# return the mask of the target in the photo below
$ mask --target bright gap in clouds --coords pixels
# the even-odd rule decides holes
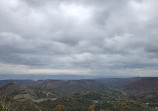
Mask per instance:
[[[85,70],[81,69],[52,69],[44,68],[46,69],[42,68],[33,68],[23,65],[18,65],[4,64],[0,64],[0,69],[3,73],[4,74],[44,74],[49,75],[49,74],[53,75],[60,74],[66,74],[64,75],[68,74],[72,75],[76,74],[77,75],[82,75],[87,74],[91,71],[86,69]],[[10,69],[12,70],[7,70]]]
[[[87,22],[87,20],[89,20],[92,15],[92,9],[88,7],[83,6],[76,4],[68,4],[64,5],[66,4],[61,4],[60,7],[60,9],[66,20],[67,19],[72,19],[76,21],[76,23],[80,23]]]

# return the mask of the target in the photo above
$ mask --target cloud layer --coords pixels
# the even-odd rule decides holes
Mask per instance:
[[[158,8],[158,0],[120,0],[118,1],[110,0],[52,0],[2,0],[0,2],[0,73],[33,74],[78,74],[101,75],[110,76],[108,75],[133,76],[158,76],[158,26],[158,16],[157,12]]]

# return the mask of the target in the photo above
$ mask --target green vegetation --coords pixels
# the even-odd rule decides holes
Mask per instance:
[[[157,111],[158,103],[158,93],[156,89],[151,90],[151,86],[148,91],[146,87],[144,91],[143,89],[136,86],[135,86],[135,82],[131,84],[131,82],[125,86],[120,87],[122,80],[120,82],[119,87],[112,87],[112,85],[107,86],[103,86],[106,82],[102,81],[98,83],[94,80],[93,81],[89,80],[73,81],[55,81],[51,80],[47,81],[48,80],[45,81],[36,82],[29,84],[23,84],[21,85],[13,83],[10,83],[0,87],[0,111]],[[132,86],[132,88],[127,87],[127,85]],[[138,87],[135,91],[133,87]],[[117,83],[119,83],[119,80],[117,80]],[[84,86],[83,83],[87,83]],[[146,83],[144,79],[142,80]],[[99,84],[102,82],[104,84]],[[110,80],[110,84],[112,83]],[[138,82],[140,81],[135,81]],[[92,86],[94,85],[95,87]]]

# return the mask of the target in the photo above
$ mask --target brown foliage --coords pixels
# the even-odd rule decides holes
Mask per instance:
[[[54,108],[53,109],[52,111],[66,111],[66,109],[64,105],[58,105]]]
[[[122,105],[123,109],[130,109],[130,108],[127,104],[123,103]]]
[[[89,105],[88,111],[95,111],[95,105],[91,105],[90,107]]]
[[[110,110],[106,110],[100,109],[100,111],[112,111]]]

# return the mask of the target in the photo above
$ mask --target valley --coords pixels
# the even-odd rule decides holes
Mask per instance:
[[[158,78],[154,77],[148,77],[142,78],[141,76],[136,78],[114,78],[96,79],[66,80],[40,80],[36,81],[30,80],[2,80],[0,82],[0,100],[1,108],[5,106],[6,110],[0,110],[3,111],[158,111]]]

